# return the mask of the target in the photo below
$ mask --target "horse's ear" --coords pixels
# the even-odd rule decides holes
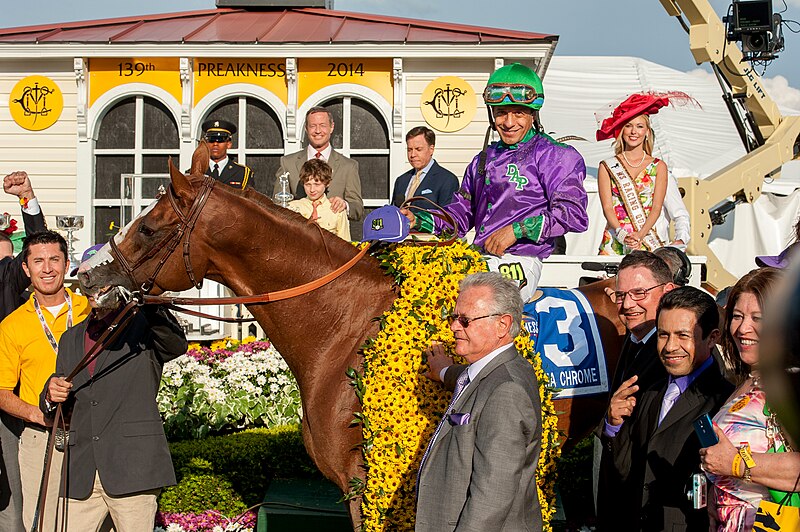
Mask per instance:
[[[204,177],[204,173],[210,158],[210,151],[206,142],[202,140],[193,154],[191,168],[188,175],[183,174],[172,162],[171,157],[169,164],[172,185],[176,193],[180,197],[192,197],[194,194],[194,188],[193,184],[201,182]]]
[[[210,158],[210,150],[206,141],[202,139],[193,154],[190,175],[195,176],[203,176],[207,167],[208,167]]]

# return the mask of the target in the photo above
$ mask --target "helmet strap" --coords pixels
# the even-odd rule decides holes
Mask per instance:
[[[488,126],[486,132],[482,150],[479,157],[477,172],[480,179],[484,179],[486,172],[485,168],[486,164],[487,154],[487,149],[489,142],[490,136],[492,132],[495,128],[493,121],[489,128]],[[491,109],[490,112],[491,115]]]

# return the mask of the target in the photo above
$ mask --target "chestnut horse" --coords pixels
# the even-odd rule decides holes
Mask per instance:
[[[84,293],[95,295],[101,302],[108,287],[121,286],[133,291],[152,285],[152,293],[187,290],[197,280],[205,278],[224,284],[237,295],[253,295],[294,287],[313,281],[338,268],[357,254],[357,248],[254,191],[243,192],[221,184],[208,188],[202,175],[208,159],[208,150],[203,142],[193,156],[191,175],[183,175],[170,161],[171,189],[127,226],[91,260],[83,264],[78,274]],[[389,309],[397,294],[392,278],[384,274],[376,259],[366,255],[337,279],[315,290],[290,299],[248,306],[288,365],[299,384],[303,410],[303,436],[306,449],[322,473],[346,493],[350,479],[365,476],[359,444],[362,440],[361,426],[353,425],[353,414],[361,408],[345,371],[361,367],[359,347],[379,330],[376,318]],[[560,426],[571,442],[584,435],[600,420],[606,405],[605,399],[582,398],[557,402],[556,408],[562,413]],[[580,289],[608,318],[601,318],[599,325],[607,346],[609,372],[613,374],[620,343],[620,329],[615,310],[599,283]],[[360,499],[354,497],[348,504],[354,525],[360,524]]]

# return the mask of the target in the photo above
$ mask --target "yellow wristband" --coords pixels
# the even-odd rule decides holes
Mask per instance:
[[[756,464],[753,458],[750,447],[748,442],[739,448],[739,454],[746,465],[749,469],[755,468]]]
[[[733,458],[732,467],[732,473],[734,477],[740,477],[742,476],[740,472],[742,460],[741,456],[737,453]]]

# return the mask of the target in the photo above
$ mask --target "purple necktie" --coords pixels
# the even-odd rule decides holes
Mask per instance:
[[[668,386],[663,399],[658,422],[659,427],[671,408],[681,395],[681,391],[676,382],[672,381]]]
[[[418,493],[419,481],[419,474],[421,471],[441,429],[444,424],[448,414],[460,395],[467,386],[470,381],[467,369],[464,369],[457,380],[451,401],[444,415],[440,421],[425,451],[421,460],[417,478],[417,491]]]

